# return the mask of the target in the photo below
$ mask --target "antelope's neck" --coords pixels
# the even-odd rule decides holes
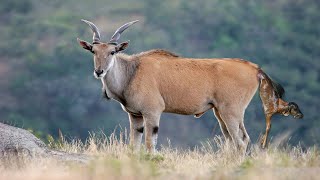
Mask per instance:
[[[116,55],[113,60],[114,62],[112,66],[107,73],[103,79],[103,89],[105,89],[108,96],[124,105],[126,104],[126,100],[125,93],[124,93],[136,71],[137,63],[134,61],[129,60],[130,56],[123,57],[123,56]]]

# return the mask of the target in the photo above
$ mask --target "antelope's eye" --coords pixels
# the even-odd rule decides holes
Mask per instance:
[[[113,55],[115,54],[115,51],[111,51],[110,54]]]

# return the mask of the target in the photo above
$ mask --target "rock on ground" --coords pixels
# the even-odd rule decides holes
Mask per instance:
[[[82,154],[67,153],[67,152],[53,150],[47,147],[46,144],[36,137],[33,134],[26,130],[8,125],[6,124],[0,123],[0,161],[4,161],[8,162],[14,160],[21,160],[21,158],[27,159],[40,158],[51,158],[56,159],[59,161],[69,161],[74,162],[85,163],[89,161],[90,157],[86,155]]]

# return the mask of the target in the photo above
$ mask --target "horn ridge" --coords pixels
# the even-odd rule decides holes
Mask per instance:
[[[115,32],[111,38],[109,42],[111,44],[117,44],[117,40],[118,41],[120,37],[122,32],[132,25],[139,21],[140,20],[134,20],[136,21],[132,21],[125,24],[118,28]]]
[[[87,20],[81,19],[81,21],[82,21],[89,25],[93,33],[93,43],[99,43],[101,38],[99,30],[97,26],[91,22]]]

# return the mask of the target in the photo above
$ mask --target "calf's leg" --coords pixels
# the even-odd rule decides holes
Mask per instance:
[[[271,119],[272,115],[268,114],[266,114],[266,131],[263,137],[262,136],[261,146],[262,148],[266,148],[268,139],[268,135],[271,128]]]

